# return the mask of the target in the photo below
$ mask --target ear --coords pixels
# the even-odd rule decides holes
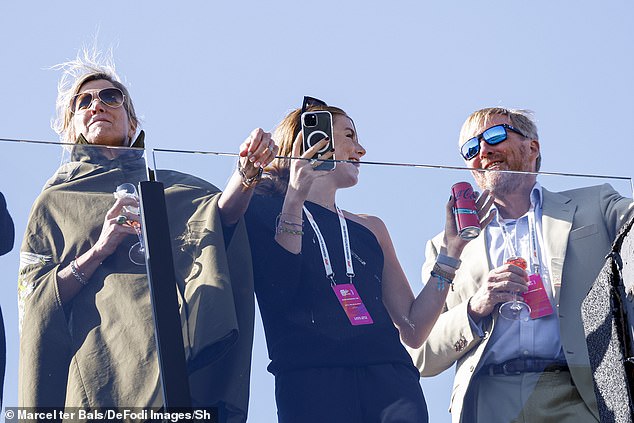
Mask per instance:
[[[531,140],[530,143],[530,152],[532,161],[535,163],[535,168],[536,166],[536,161],[537,159],[540,155],[540,144],[538,140]],[[535,171],[538,169],[534,169]]]
[[[130,123],[130,128],[128,134],[129,144],[131,144],[134,142],[134,138],[136,133],[136,125]]]
[[[129,139],[134,139],[134,135],[136,134],[136,126],[134,123],[130,122],[130,129],[128,132],[128,136],[131,138]]]

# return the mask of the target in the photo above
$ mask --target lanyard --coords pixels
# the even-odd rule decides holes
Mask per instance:
[[[318,239],[320,250],[322,256],[326,277],[331,280],[332,284],[336,285],[334,278],[334,272],[332,268],[325,240],[317,224],[309,210],[303,205],[303,210]],[[342,211],[335,205],[340,224],[346,268],[346,273],[350,280],[350,284],[355,276],[352,261],[352,257],[349,238],[349,235],[346,221]]]
[[[539,274],[541,265],[537,249],[538,245],[538,236],[542,233],[540,232],[538,233],[536,226],[536,222],[534,209],[533,208],[528,217],[529,221],[529,225],[530,237],[529,237],[531,253],[531,264],[533,273]]]
[[[538,238],[540,234],[538,234],[535,215],[535,210],[532,204],[528,213],[529,248],[530,250],[530,269],[532,273],[536,274],[540,273],[541,266],[538,251]],[[505,243],[505,249],[508,248],[514,256],[518,256],[517,245],[517,233],[518,230],[516,222],[515,229],[515,244],[511,243],[510,236],[506,229],[506,224],[500,223]]]

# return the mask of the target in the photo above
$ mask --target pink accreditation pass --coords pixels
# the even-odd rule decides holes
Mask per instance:
[[[331,285],[342,307],[349,319],[352,325],[360,325],[373,324],[373,321],[353,284],[341,284],[337,285]]]
[[[531,310],[530,317],[531,319],[535,319],[547,316],[553,313],[553,308],[546,291],[541,276],[538,274],[530,274],[529,277],[528,291],[522,294],[525,302],[529,305]]]

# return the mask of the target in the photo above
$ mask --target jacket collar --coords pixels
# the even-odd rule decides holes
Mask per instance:
[[[137,166],[136,162],[143,159],[145,145],[144,141],[145,135],[144,131],[140,131],[139,135],[132,144],[135,147],[105,147],[89,144],[81,133],[77,138],[75,144],[71,149],[70,162],[86,162],[100,165],[111,168],[114,167],[120,167]]]
[[[145,148],[145,142],[144,144],[145,134],[143,130],[141,130],[138,135],[134,142],[131,143],[130,148]],[[75,144],[83,145],[87,145],[89,144],[81,132],[76,139]]]

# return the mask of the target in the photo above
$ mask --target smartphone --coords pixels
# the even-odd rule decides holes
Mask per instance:
[[[334,149],[334,145],[332,121],[332,116],[330,112],[326,111],[315,111],[311,112],[306,112],[302,114],[301,119],[303,138],[303,152],[328,136],[329,142],[311,158],[318,159],[325,154]],[[321,170],[333,170],[335,167],[335,161],[323,161],[314,169]],[[335,159],[333,155],[330,159]]]

